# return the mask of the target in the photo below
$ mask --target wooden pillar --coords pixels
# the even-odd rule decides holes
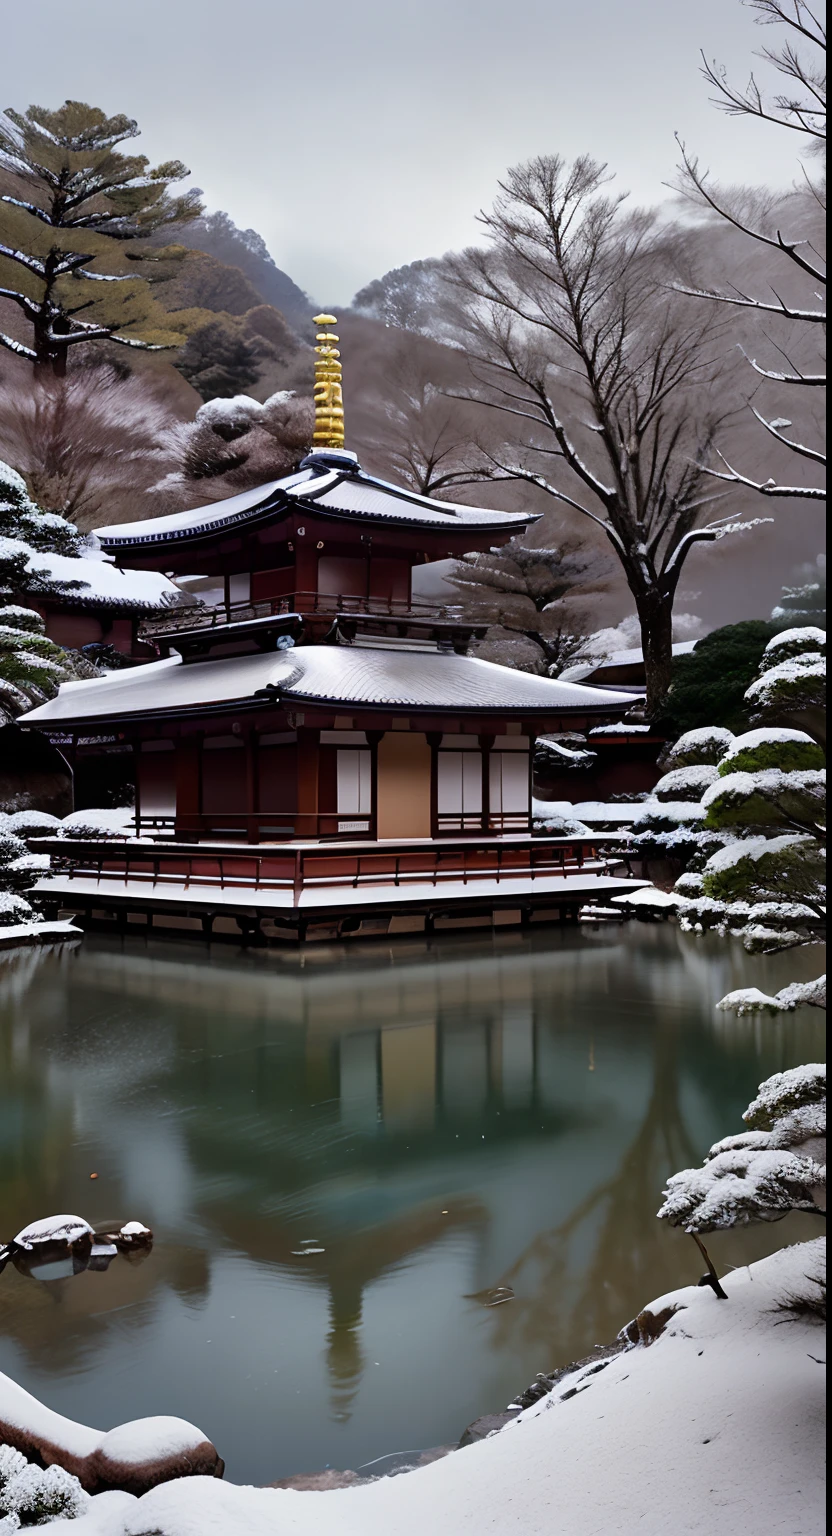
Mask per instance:
[[[316,837],[318,830],[320,730],[300,726],[297,731],[297,800],[298,816],[295,834],[303,837]]]
[[[534,758],[534,752],[536,740],[536,734],[533,726],[524,725],[524,734],[528,742],[528,809],[527,830],[532,832],[534,823],[533,818]]]
[[[201,762],[202,740],[200,734],[178,738],[174,746],[175,802],[175,831],[177,836],[197,835],[199,828],[198,818],[201,810]]]
[[[439,835],[438,822],[438,752],[443,734],[439,732],[428,732],[425,737],[431,750],[430,820],[431,826],[431,838],[435,840]]]
[[[246,789],[246,802],[248,841],[254,843],[259,842],[259,824],[256,814],[259,806],[258,785],[258,738],[253,728],[249,728],[246,732],[244,741]]]
[[[365,735],[371,751],[371,815],[370,820],[371,834],[374,838],[378,838],[378,746],[386,732],[378,730],[368,730]]]
[[[482,762],[481,821],[482,831],[487,833],[490,829],[490,818],[491,814],[490,799],[490,754],[496,738],[493,734],[481,734],[478,738],[480,746]]]
[[[133,757],[135,792],[135,803],[134,816],[136,837],[140,832],[141,810],[141,775],[140,771],[141,761],[141,745],[140,741],[133,741]]]

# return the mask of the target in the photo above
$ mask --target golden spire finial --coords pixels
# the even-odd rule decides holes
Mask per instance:
[[[342,448],[344,444],[344,419],[340,352],[334,344],[339,340],[338,335],[328,330],[321,330],[317,333],[315,350],[318,355],[315,365],[315,385],[314,389],[315,423],[313,446],[319,448]],[[337,324],[336,316],[327,314],[320,314],[312,318],[317,327],[329,327]]]

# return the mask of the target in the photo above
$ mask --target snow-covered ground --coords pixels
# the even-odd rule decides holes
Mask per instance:
[[[650,1303],[654,1316],[673,1309],[665,1330],[656,1341],[578,1370],[498,1434],[406,1475],[325,1493],[246,1488],[205,1477],[167,1483],[136,1500],[118,1492],[98,1496],[80,1520],[54,1522],[49,1530],[76,1536],[289,1536],[576,1536],[813,1536],[824,1529],[824,1335],[817,1323],[788,1317],[776,1307],[824,1269],[826,1247],[822,1239],[781,1251],[724,1279],[729,1300],[720,1302],[709,1288],[688,1287]]]

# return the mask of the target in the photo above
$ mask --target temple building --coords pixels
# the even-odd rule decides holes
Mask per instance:
[[[375,882],[394,886],[401,905],[404,865],[409,879],[435,878],[442,856],[464,883],[510,865],[531,890],[544,848],[530,841],[531,757],[537,735],[588,729],[619,720],[632,695],[524,674],[466,654],[478,629],[455,608],[414,600],[411,573],[420,564],[502,544],[538,520],[535,513],[507,513],[433,500],[371,476],[344,447],[337,337],[325,328],[318,335],[315,444],[295,474],[199,510],[98,530],[102,545],[122,569],[163,572],[199,593],[203,604],[146,620],[141,635],[161,659],[67,688],[24,720],[49,736],[80,772],[90,757],[130,756],[136,785],[136,833],[155,838],[153,901],[160,902],[158,870],[169,859],[168,906],[178,879],[181,910],[196,911],[194,891],[210,845],[227,907],[224,869],[234,848],[281,848],[271,857],[272,887],[262,888],[262,860],[242,859],[239,878],[247,892],[246,923],[287,905],[274,894],[289,885],[295,907],[336,879],[324,903],[328,913],[357,901],[362,860],[374,857]],[[77,858],[63,881],[79,897],[115,893],[116,877],[82,875]],[[124,901],[141,906],[141,878],[127,869],[143,851],[136,843],[120,865]],[[332,843],[343,847],[342,874],[333,876]],[[564,849],[551,849],[554,862],[565,879]],[[377,862],[381,850],[396,856],[385,870]],[[344,891],[347,867],[355,872],[351,893]]]

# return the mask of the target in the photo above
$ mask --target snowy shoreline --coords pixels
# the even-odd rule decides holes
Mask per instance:
[[[652,1301],[637,1318],[639,1343],[561,1375],[551,1391],[492,1436],[420,1468],[405,1478],[388,1477],[314,1496],[292,1489],[237,1486],[205,1476],[164,1483],[139,1498],[117,1491],[92,1497],[80,1518],[52,1523],[50,1530],[75,1536],[279,1536],[290,1531],[300,1536],[463,1536],[491,1532],[498,1536],[665,1536],[671,1531],[683,1536],[817,1536],[824,1528],[823,1449],[824,1334],[815,1320],[783,1311],[784,1304],[807,1289],[826,1267],[823,1238],[786,1249],[724,1278],[728,1301],[719,1301],[708,1287],[684,1287]]]

